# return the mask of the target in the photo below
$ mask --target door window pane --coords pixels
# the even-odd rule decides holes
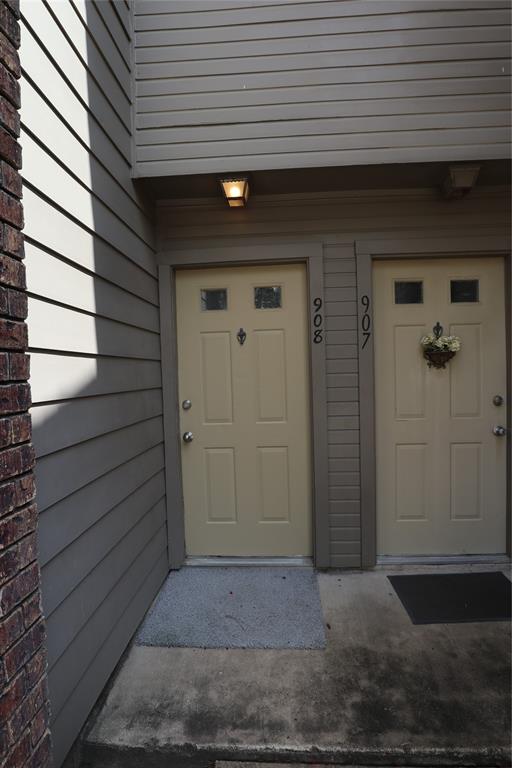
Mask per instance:
[[[254,293],[255,309],[270,309],[281,308],[281,286],[264,286],[254,288]]]
[[[221,288],[223,289],[201,289],[201,311],[220,310],[227,310],[227,289]]]
[[[395,281],[394,285],[395,293],[395,304],[423,304],[423,281]]]
[[[451,303],[458,303],[479,302],[479,281],[475,279],[465,280],[450,280],[451,298]]]

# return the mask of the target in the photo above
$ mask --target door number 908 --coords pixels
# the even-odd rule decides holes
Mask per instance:
[[[313,313],[313,341],[316,345],[323,342],[323,316],[322,312],[323,302],[320,297],[315,297],[313,301],[314,312]]]

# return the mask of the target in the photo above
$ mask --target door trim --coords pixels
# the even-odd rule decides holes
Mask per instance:
[[[500,256],[504,258],[505,270],[505,307],[507,366],[507,430],[507,488],[506,511],[507,516],[506,551],[510,557],[512,548],[511,537],[512,449],[510,435],[512,417],[511,410],[511,301],[512,291],[510,242],[505,238],[492,236],[468,238],[436,238],[416,240],[355,241],[357,281],[360,426],[361,520],[361,556],[363,568],[373,568],[377,563],[376,522],[376,466],[375,443],[375,387],[373,330],[372,271],[373,261],[379,259],[462,258],[466,256],[486,258]]]
[[[314,565],[318,568],[327,568],[330,564],[328,504],[328,453],[325,340],[321,343],[313,343],[314,298],[321,298],[323,308],[324,300],[323,248],[322,243],[289,243],[192,249],[160,252],[157,257],[159,278],[162,383],[163,400],[165,464],[169,565],[170,569],[178,569],[184,564],[186,557],[183,490],[181,471],[181,445],[179,429],[179,410],[177,376],[177,341],[175,287],[175,272],[177,268],[237,266],[255,266],[259,264],[305,263],[308,296],[310,391],[310,411],[312,442],[312,500]]]

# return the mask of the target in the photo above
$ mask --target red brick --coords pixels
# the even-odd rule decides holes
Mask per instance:
[[[22,444],[22,445],[0,452],[0,481],[29,471],[34,468],[35,456],[32,444]]]
[[[0,352],[0,381],[5,381],[9,379],[9,358],[7,352]]]
[[[24,619],[22,609],[19,608],[0,622],[0,655],[18,639],[24,631]]]
[[[9,549],[5,550],[0,553],[0,584],[2,584],[13,578],[20,569],[19,566],[19,553],[18,546],[15,545]]]
[[[11,195],[3,191],[0,191],[0,219],[21,229],[24,224],[23,213],[23,209],[20,201]]]
[[[26,289],[26,280],[25,267],[18,259],[5,255],[0,255],[0,282],[5,285],[22,290]]]
[[[15,108],[20,108],[20,87],[19,82],[5,66],[4,64],[0,63],[0,95],[4,96]]]
[[[1,728],[0,731],[0,760],[5,756],[7,752],[8,746],[7,734],[5,728]]]
[[[21,380],[25,381],[29,379],[30,373],[30,356],[25,353],[19,353],[13,352],[9,354],[9,379],[13,381]]]
[[[32,532],[36,530],[37,512],[35,503],[23,509],[15,512],[15,513],[0,520],[0,549],[4,549]]]
[[[46,703],[33,717],[30,728],[32,745],[35,746],[40,739],[41,739],[47,730],[49,723],[49,705]]]
[[[9,514],[16,507],[15,498],[16,495],[15,482],[7,482],[0,485],[0,516]],[[2,534],[2,522],[0,522],[0,547],[3,547]]]
[[[8,223],[3,223],[3,250],[8,254],[20,259],[24,259],[24,250],[23,235],[21,230],[11,227]],[[17,287],[25,287],[24,285],[22,286],[14,286]]]
[[[25,670],[27,681],[27,687],[34,687],[36,684],[46,672],[46,653],[44,648],[41,648],[30,660],[26,665]]]
[[[35,561],[37,556],[37,549],[36,534],[32,533],[20,540],[18,545],[19,549],[19,556],[20,568],[26,568],[31,563]]]
[[[28,504],[35,498],[35,481],[32,473],[30,473],[9,481],[0,485],[0,518],[3,516],[7,517],[14,510]],[[17,531],[21,530],[20,525],[20,520],[9,522],[6,527],[5,520],[0,522],[0,549],[9,545],[11,542],[5,539],[9,532],[7,529],[11,524]],[[28,517],[35,520],[36,510],[35,505],[19,511],[18,514]],[[26,532],[21,534],[17,538],[26,534]]]
[[[34,465],[34,452],[33,447],[29,444],[21,444],[23,445],[12,448],[0,452],[0,481],[5,480],[29,471]]]
[[[0,551],[0,584],[3,584],[9,580],[14,578],[16,574],[24,569],[36,559],[36,542],[35,533],[29,535],[23,539],[17,544],[6,550]]]
[[[23,615],[25,627],[27,628],[33,624],[42,616],[42,612],[40,592],[38,590],[23,603]]]
[[[45,639],[45,632],[43,622],[38,622],[11,648],[7,651],[4,657],[4,663],[7,679],[11,679],[16,673],[34,654],[42,645]]]
[[[21,147],[17,140],[10,135],[6,130],[0,127],[0,157],[4,159],[11,166],[15,169],[20,169],[22,160]],[[3,167],[2,170],[2,186],[7,189],[3,176]]]
[[[12,711],[10,719],[7,722],[7,727],[9,738],[11,743],[15,743],[23,733],[29,725],[33,714],[30,699],[28,696],[15,711]]]
[[[4,34],[0,32],[0,59],[11,72],[15,78],[19,78],[21,74],[18,51],[16,49]]]
[[[0,448],[4,448],[12,444],[12,417],[0,419]]]
[[[5,615],[11,612],[15,606],[21,602],[39,587],[39,570],[38,563],[36,562],[20,572],[0,589],[0,616]]]
[[[23,322],[0,318],[0,347],[4,349],[16,349],[21,350],[26,348],[28,343],[28,333],[26,324]]]
[[[5,316],[9,315],[9,295],[8,293],[9,289],[4,287],[0,286],[0,316]]]
[[[25,413],[11,417],[12,421],[12,428],[13,442],[14,444],[28,441],[31,437],[31,417],[29,413]]]
[[[10,288],[7,291],[7,297],[8,305],[6,314],[7,314],[12,318],[24,320],[27,316],[28,312],[28,301],[26,293]]]
[[[42,738],[27,764],[25,768],[48,768],[51,764],[51,741],[50,734],[46,732],[46,735]]]
[[[0,418],[0,448],[18,444],[30,440],[31,434],[31,420],[28,412],[3,418]]]
[[[21,14],[20,13],[20,0],[3,0],[10,9],[16,19],[20,19]]]
[[[35,715],[49,698],[48,684],[46,675],[37,682],[37,683],[29,694],[29,698],[32,715]]]
[[[15,488],[15,507],[21,507],[32,501],[35,497],[36,492],[35,489],[35,480],[33,474],[31,473],[14,480]],[[31,505],[30,507],[26,507],[25,511],[30,510],[30,515],[36,516],[37,512],[35,505]]]
[[[18,170],[8,163],[3,160],[0,165],[0,169],[1,186],[8,192],[18,198],[22,198],[22,178]],[[11,138],[11,142],[16,140]]]
[[[0,122],[13,136],[18,137],[20,134],[20,117],[17,108],[0,93]]]
[[[16,11],[11,9],[7,3],[0,3],[0,31],[2,31],[17,49],[20,44],[20,31],[19,24],[15,15]],[[17,8],[14,4],[13,9]]]
[[[21,704],[26,694],[25,677],[24,672],[21,672],[10,684],[3,692],[0,698],[0,722],[7,722],[8,718]]]
[[[2,766],[2,768],[20,768],[25,765],[30,755],[31,749],[30,731],[28,729],[27,731],[16,745],[9,754]]]
[[[0,415],[20,412],[25,411],[30,407],[31,401],[30,387],[28,383],[14,383],[12,384],[0,385]],[[1,468],[0,471],[0,479],[4,479],[1,475]],[[19,474],[19,472],[13,472],[13,474]]]

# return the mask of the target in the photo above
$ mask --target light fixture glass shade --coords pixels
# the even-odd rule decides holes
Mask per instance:
[[[454,166],[450,166],[449,169],[450,178],[452,186],[457,189],[470,189],[475,185],[480,169],[480,165],[458,165]]]
[[[225,197],[230,207],[242,207],[247,203],[249,192],[249,185],[247,177],[240,176],[230,178],[220,179],[220,183]]]

